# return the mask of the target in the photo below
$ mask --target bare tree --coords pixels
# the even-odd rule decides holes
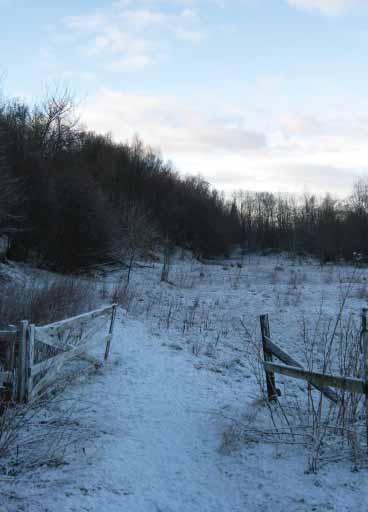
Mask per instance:
[[[30,122],[34,146],[44,155],[50,156],[55,154],[60,150],[69,148],[74,142],[77,135],[77,131],[78,119],[75,115],[75,106],[73,98],[68,88],[63,90],[57,88],[52,92],[48,91],[45,100],[40,104],[35,106],[30,116]]]
[[[7,234],[16,229],[19,221],[19,217],[16,213],[16,206],[20,203],[19,181],[11,176],[5,165],[4,158],[0,158],[0,234]]]
[[[368,178],[361,178],[354,184],[353,193],[351,197],[351,203],[354,209],[359,212],[364,213],[368,213]]]
[[[154,225],[147,214],[137,205],[127,205],[123,212],[122,218],[123,232],[123,250],[125,254],[125,258],[128,262],[128,271],[126,285],[128,286],[129,284],[131,273],[134,263],[139,253],[144,253],[152,249],[157,241],[159,236],[158,230]]]

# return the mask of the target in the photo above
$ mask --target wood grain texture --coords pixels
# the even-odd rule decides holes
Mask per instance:
[[[266,336],[265,343],[268,350],[276,357],[285,364],[290,366],[299,368],[304,370],[303,366],[295,359],[290,356],[285,352],[269,338]],[[327,398],[336,403],[340,400],[337,394],[334,390],[327,387],[323,387],[315,383],[310,382],[311,385],[325,395]]]
[[[326,386],[330,386],[356,393],[365,393],[365,383],[363,380],[349,377],[345,377],[333,375],[328,375],[316,372],[312,372],[296,367],[286,365],[264,362],[264,366],[267,371],[271,371],[291,377],[308,381],[313,385],[317,385],[322,387]]]

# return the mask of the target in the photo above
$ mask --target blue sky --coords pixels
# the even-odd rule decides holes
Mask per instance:
[[[239,188],[297,192],[333,192],[341,195],[348,194],[355,179],[368,174],[368,98],[367,94],[368,4],[366,0],[95,0],[67,0],[56,2],[41,0],[0,0],[2,28],[0,39],[2,85],[5,95],[35,100],[41,97],[46,87],[69,86],[78,102],[78,114],[87,126],[100,132],[111,132],[115,140],[129,140],[136,134],[170,158],[181,172],[201,174],[215,185],[228,191]]]

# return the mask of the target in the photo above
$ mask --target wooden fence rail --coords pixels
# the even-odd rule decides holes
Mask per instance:
[[[275,372],[276,373],[299,379],[305,380],[312,386],[317,389],[329,399],[336,403],[339,401],[339,396],[332,388],[341,389],[352,393],[365,394],[366,420],[367,444],[368,446],[368,310],[363,308],[362,315],[362,322],[361,335],[364,366],[362,378],[355,378],[347,376],[333,375],[310,371],[303,368],[301,364],[299,363],[285,352],[275,343],[271,340],[268,315],[264,315],[260,317],[263,353],[264,358],[263,365],[265,370],[267,387],[267,394],[270,401],[276,400],[280,393],[276,386]],[[283,364],[273,363],[273,356],[280,360]]]
[[[368,310],[364,309],[362,317],[362,337],[365,367],[365,378],[361,379],[338,375],[330,375],[322,373],[309,371],[303,368],[301,364],[289,355],[271,340],[270,333],[268,315],[264,315],[260,317],[262,340],[264,359],[263,363],[265,370],[267,382],[267,391],[269,400],[275,400],[279,393],[276,392],[275,373],[281,374],[295,378],[305,380],[331,400],[337,403],[339,399],[338,395],[332,388],[342,389],[351,392],[366,394],[368,393],[368,325],[367,316]],[[277,364],[273,362],[273,356],[280,360],[283,364]]]
[[[264,356],[264,362],[272,362],[274,356],[286,365],[292,367],[296,367],[304,371],[303,366],[295,359],[289,355],[270,339],[269,334],[269,323],[267,314],[260,317],[261,325],[266,325],[268,326],[266,330],[262,329],[262,340]],[[338,395],[330,388],[319,384],[314,380],[309,380],[309,382],[313,387],[317,389],[329,399],[337,404],[338,401]],[[267,388],[268,390],[268,397],[270,400],[274,400],[279,392],[275,395],[272,390]],[[274,370],[268,369],[265,376],[272,375],[278,371]],[[275,386],[275,380],[274,375],[270,382]],[[268,331],[268,335],[264,333]]]
[[[354,393],[358,393],[365,394],[365,381],[355,378],[324,374],[323,373],[307,371],[298,367],[294,367],[286,365],[265,362],[264,364],[265,370],[269,373],[278,373],[298,379],[306,380],[311,383],[315,387],[320,387],[319,389],[326,385],[345,390]]]
[[[102,361],[89,353],[93,349],[104,344],[103,361],[107,360],[113,336],[117,305],[112,305],[54,323],[42,326],[37,326],[26,321],[20,322],[18,329],[10,331],[0,331],[0,353],[2,360],[2,368],[0,372],[0,387],[2,400],[12,400],[22,403],[35,399],[38,395],[46,390],[58,377],[65,363],[77,358],[85,360],[95,365],[101,365]],[[98,336],[99,331],[105,327],[109,319],[109,326],[107,334],[103,336]],[[95,321],[101,321],[100,325],[95,326]]]

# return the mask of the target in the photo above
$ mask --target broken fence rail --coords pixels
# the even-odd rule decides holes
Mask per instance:
[[[332,388],[338,388],[352,393],[365,394],[367,448],[368,446],[368,310],[363,308],[362,315],[362,325],[361,329],[362,349],[364,361],[363,375],[363,379],[356,378],[338,375],[332,375],[306,370],[295,360],[274,343],[271,339],[268,315],[262,315],[260,318],[264,359],[263,363],[266,374],[267,394],[270,401],[276,400],[280,394],[279,390],[276,388],[275,373],[281,374],[298,379],[306,380],[309,384],[317,389],[324,395],[335,403],[339,402],[339,397]],[[274,355],[285,364],[278,364],[273,362]]]
[[[336,403],[339,401],[339,396],[332,388],[336,388],[355,393],[365,394],[368,402],[368,310],[363,309],[362,320],[362,336],[364,359],[364,379],[355,378],[346,376],[328,374],[306,370],[302,365],[283,350],[274,342],[271,339],[268,315],[262,315],[260,318],[264,359],[263,363],[266,374],[267,392],[269,400],[275,400],[280,394],[276,387],[275,378],[275,373],[281,374],[295,378],[305,380],[329,399]],[[273,362],[273,356],[280,360],[283,364],[278,364]]]
[[[330,386],[348,391],[354,393],[358,393],[365,394],[365,381],[355,378],[332,375],[315,372],[307,371],[298,367],[294,367],[286,365],[267,362],[264,362],[265,371],[277,373],[292,377],[298,379],[306,380],[315,387],[320,387],[321,390],[323,386]]]

